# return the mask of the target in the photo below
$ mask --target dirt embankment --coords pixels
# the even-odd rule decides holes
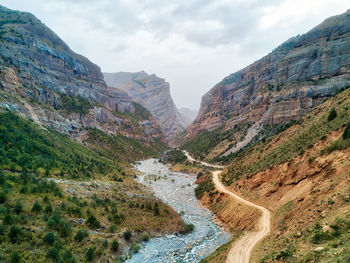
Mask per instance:
[[[350,190],[349,186],[350,174],[350,149],[340,150],[325,154],[321,154],[321,150],[340,137],[343,132],[343,129],[333,132],[300,155],[288,162],[283,163],[272,168],[258,173],[251,177],[239,180],[231,186],[232,190],[260,205],[267,206],[272,212],[271,235],[258,245],[253,253],[252,262],[259,262],[263,258],[271,258],[272,253],[281,253],[290,245],[295,248],[294,257],[304,258],[306,254],[315,250],[315,245],[310,242],[309,237],[304,237],[304,229],[312,229],[316,222],[321,222],[326,229],[337,217],[349,211]],[[234,233],[244,229],[250,229],[254,218],[260,218],[249,209],[229,201],[229,196],[214,192],[203,196],[202,200],[208,207],[214,211],[221,220],[231,227]],[[283,258],[277,261],[275,256],[274,262],[283,262]],[[264,260],[268,263],[273,261]]]

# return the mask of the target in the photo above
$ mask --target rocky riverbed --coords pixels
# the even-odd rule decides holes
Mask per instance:
[[[215,251],[215,249],[229,241],[231,237],[229,233],[225,231],[223,227],[219,225],[212,213],[201,205],[194,195],[195,181],[195,176],[177,172],[170,171],[167,166],[161,163],[156,159],[149,159],[136,164],[135,168],[142,173],[137,180],[145,185],[151,187],[156,196],[174,208],[182,217],[185,222],[194,225],[195,229],[192,233],[185,235],[169,235],[152,239],[143,246],[138,253],[133,255],[132,259],[126,261],[129,263],[150,262],[148,263],[165,262],[187,262],[191,263],[198,262],[210,254]]]

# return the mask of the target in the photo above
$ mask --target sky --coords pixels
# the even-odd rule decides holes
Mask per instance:
[[[266,55],[283,42],[295,35],[305,33],[328,17],[342,13],[350,8],[349,0],[175,0],[17,0],[0,0],[0,4],[12,9],[31,12],[55,32],[76,52],[82,54],[101,67],[103,72],[137,72],[143,70],[150,74],[154,73],[168,81],[175,104],[179,107],[186,107],[195,110],[199,108],[201,97],[226,76],[239,70]]]

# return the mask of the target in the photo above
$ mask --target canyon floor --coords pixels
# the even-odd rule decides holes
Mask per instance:
[[[237,201],[245,205],[258,209],[261,213],[260,219],[257,223],[256,227],[259,231],[251,232],[247,233],[237,240],[231,247],[226,260],[227,263],[249,263],[251,258],[252,252],[255,246],[270,233],[271,219],[271,215],[270,211],[266,208],[262,206],[256,204],[248,200],[234,192],[227,189],[221,182],[219,177],[222,171],[221,170],[217,170],[212,172],[214,185],[219,192],[227,194],[234,198]],[[198,161],[203,165],[211,167],[221,169],[225,167],[217,165],[212,165],[206,162]],[[189,161],[193,162],[197,160],[190,156],[188,152],[184,151],[185,154]]]

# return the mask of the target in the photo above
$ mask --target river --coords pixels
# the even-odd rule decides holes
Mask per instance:
[[[184,235],[168,235],[152,239],[143,245],[139,252],[133,255],[133,257],[125,262],[130,263],[178,263],[183,262],[190,263],[194,263],[198,262],[215,251],[220,246],[226,243],[231,239],[231,235],[215,222],[215,218],[212,212],[201,205],[194,195],[195,181],[195,176],[177,172],[173,172],[168,169],[168,166],[161,163],[156,159],[149,159],[135,164],[135,168],[142,173],[137,179],[142,184],[150,186],[153,190],[156,196],[175,209],[181,216],[186,223],[195,225],[195,229],[192,233]]]

